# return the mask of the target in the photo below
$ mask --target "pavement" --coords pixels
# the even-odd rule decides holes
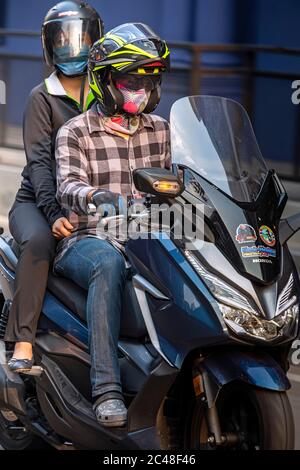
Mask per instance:
[[[300,450],[300,367],[291,367],[290,371],[288,375],[292,386],[288,394],[292,407],[293,411],[295,426],[295,450]]]
[[[7,217],[9,210],[12,205],[18,188],[19,188],[21,180],[21,173],[26,161],[24,151],[20,150],[5,149],[0,147],[0,227],[4,228],[6,233],[8,233],[8,224]]]

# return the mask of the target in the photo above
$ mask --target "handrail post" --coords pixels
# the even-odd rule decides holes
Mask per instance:
[[[246,73],[243,99],[244,105],[249,115],[252,121],[253,115],[253,107],[254,85],[254,79],[255,63],[256,55],[255,51],[249,49],[249,50],[245,51],[245,63]]]
[[[1,105],[0,108],[0,146],[4,146],[6,143],[6,136],[7,132],[6,117],[7,114],[6,109],[6,105]],[[6,95],[8,95],[8,88],[7,90],[8,84],[8,72],[7,74],[8,68],[8,63],[7,65],[8,60],[9,59],[5,58],[5,62],[3,68],[2,67],[3,74],[2,78],[3,78],[5,84],[6,90]]]
[[[293,176],[297,178],[300,174],[300,104],[299,104],[295,107],[297,107],[296,114],[295,134],[294,141],[293,164]]]
[[[200,94],[201,86],[201,46],[197,45],[195,45],[191,47],[192,53],[192,61],[190,75],[190,91],[192,95],[196,95]]]

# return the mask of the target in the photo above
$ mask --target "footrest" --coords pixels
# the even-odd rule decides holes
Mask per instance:
[[[36,376],[40,376],[43,373],[44,369],[40,366],[32,366],[31,370],[27,371],[21,372],[22,375]]]

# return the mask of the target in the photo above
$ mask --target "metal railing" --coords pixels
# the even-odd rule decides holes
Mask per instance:
[[[281,55],[300,56],[300,49],[269,46],[261,46],[242,44],[215,44],[209,45],[184,42],[171,42],[169,48],[182,49],[189,51],[191,55],[190,84],[190,90],[192,94],[199,93],[199,84],[202,78],[208,75],[220,76],[233,76],[240,75],[248,78],[248,86],[245,91],[246,98],[244,104],[251,117],[251,109],[253,94],[253,88],[251,84],[253,77],[265,77],[291,80],[295,79],[295,73],[289,73],[278,71],[273,71],[257,69],[255,65],[257,55],[263,53]],[[244,63],[241,65],[230,67],[206,66],[202,66],[202,58],[205,53],[217,53],[238,54]],[[180,67],[175,68],[180,69]]]
[[[292,81],[297,77],[297,73],[285,72],[278,70],[270,70],[258,68],[257,63],[258,54],[263,54],[283,56],[300,57],[300,49],[269,46],[262,46],[242,44],[198,44],[186,42],[168,42],[174,57],[172,68],[174,73],[184,73],[188,78],[188,87],[187,94],[200,94],[205,79],[215,77],[239,77],[243,79],[242,94],[242,103],[253,118],[254,88],[255,78],[260,77]],[[46,75],[49,71],[48,67],[45,65],[41,54],[27,54],[4,51],[0,48],[0,61],[19,60],[44,64],[42,74]],[[300,132],[296,132],[300,127],[300,105],[296,112],[296,127],[293,156],[293,166],[292,175],[299,179],[300,173]],[[41,33],[30,31],[0,29],[0,37],[11,37],[38,38]],[[233,58],[231,65],[207,65],[206,57],[208,55],[221,54]],[[5,106],[0,106],[0,146],[6,146],[7,121],[6,117]],[[3,80],[10,80],[5,74],[9,67],[3,67]],[[185,53],[185,60],[179,58],[181,53]],[[14,147],[11,143],[9,147]],[[17,144],[15,147],[21,148]]]

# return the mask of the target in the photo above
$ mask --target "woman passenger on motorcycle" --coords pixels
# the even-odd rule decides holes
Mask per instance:
[[[13,356],[8,363],[9,368],[16,372],[30,370],[33,363],[32,347],[34,343],[37,324],[46,289],[49,267],[56,249],[56,241],[69,236],[73,228],[56,200],[56,182],[54,150],[57,131],[64,123],[88,109],[93,101],[93,95],[89,91],[87,76],[87,63],[90,46],[103,35],[103,23],[97,12],[85,2],[62,1],[49,10],[42,26],[42,39],[44,56],[48,66],[54,66],[55,70],[46,80],[32,90],[24,115],[23,128],[24,145],[27,163],[22,173],[23,179],[9,216],[10,231],[20,248],[20,255],[16,271],[15,291],[6,330],[5,341],[15,343]]]

